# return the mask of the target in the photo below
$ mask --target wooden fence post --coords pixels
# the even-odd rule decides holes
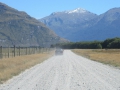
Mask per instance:
[[[26,56],[27,54],[27,46],[26,48]]]
[[[40,52],[40,45],[39,47],[39,54]]]
[[[15,48],[16,48],[14,44],[14,58],[15,56]]]
[[[20,45],[19,47],[19,57],[20,55]]]
[[[29,48],[29,56],[30,54],[30,46]]]
[[[38,49],[36,45],[35,52],[36,53],[38,53]]]
[[[8,47],[8,59],[9,57],[9,45]]]
[[[34,54],[34,48],[32,46],[32,54]]]
[[[33,55],[34,53],[35,55],[35,47],[33,47],[34,51]]]
[[[34,47],[34,55],[36,52],[36,47]]]
[[[3,57],[2,52],[2,45],[0,48],[0,59],[4,58]]]

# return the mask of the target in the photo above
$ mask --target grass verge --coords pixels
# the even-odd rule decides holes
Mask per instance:
[[[72,51],[77,54],[90,59],[96,61],[106,64],[108,64],[116,67],[120,67],[120,49],[73,49]]]
[[[18,75],[19,74],[25,70],[33,66],[42,62],[47,59],[53,55],[53,53],[42,53],[38,54],[28,55],[23,56],[19,56],[12,58],[5,58],[0,60],[0,84],[4,83],[5,81],[13,77],[14,76]]]

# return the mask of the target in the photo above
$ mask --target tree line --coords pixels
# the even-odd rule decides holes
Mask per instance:
[[[103,41],[90,41],[86,42],[88,41],[82,42],[75,42],[63,43],[52,45],[50,46],[53,47],[60,47],[66,49],[120,49],[120,38],[116,37],[116,38],[107,39]]]

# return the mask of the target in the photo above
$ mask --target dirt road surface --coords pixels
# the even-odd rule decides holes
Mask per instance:
[[[109,66],[108,65],[104,65],[100,63],[92,61],[88,59],[82,57],[75,54],[69,50],[65,50],[64,53],[64,55],[58,56],[54,56],[40,64],[37,65],[29,69],[17,76],[16,76],[12,79],[1,85],[0,86],[0,90],[120,90],[120,70]]]

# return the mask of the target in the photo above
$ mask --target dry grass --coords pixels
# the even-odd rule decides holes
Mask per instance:
[[[72,50],[72,51],[79,55],[84,56],[82,57],[86,57],[92,60],[101,62],[102,63],[111,65],[116,67],[120,67],[120,49],[106,49],[108,50],[102,49],[76,49]]]
[[[11,78],[14,76],[18,75],[20,73],[26,69],[27,69],[37,64],[42,62],[53,55],[53,53],[49,54],[51,53],[42,53],[40,54],[35,54],[31,55],[21,56],[19,58],[19,56],[12,58],[5,58],[0,60],[0,83],[2,83]]]

